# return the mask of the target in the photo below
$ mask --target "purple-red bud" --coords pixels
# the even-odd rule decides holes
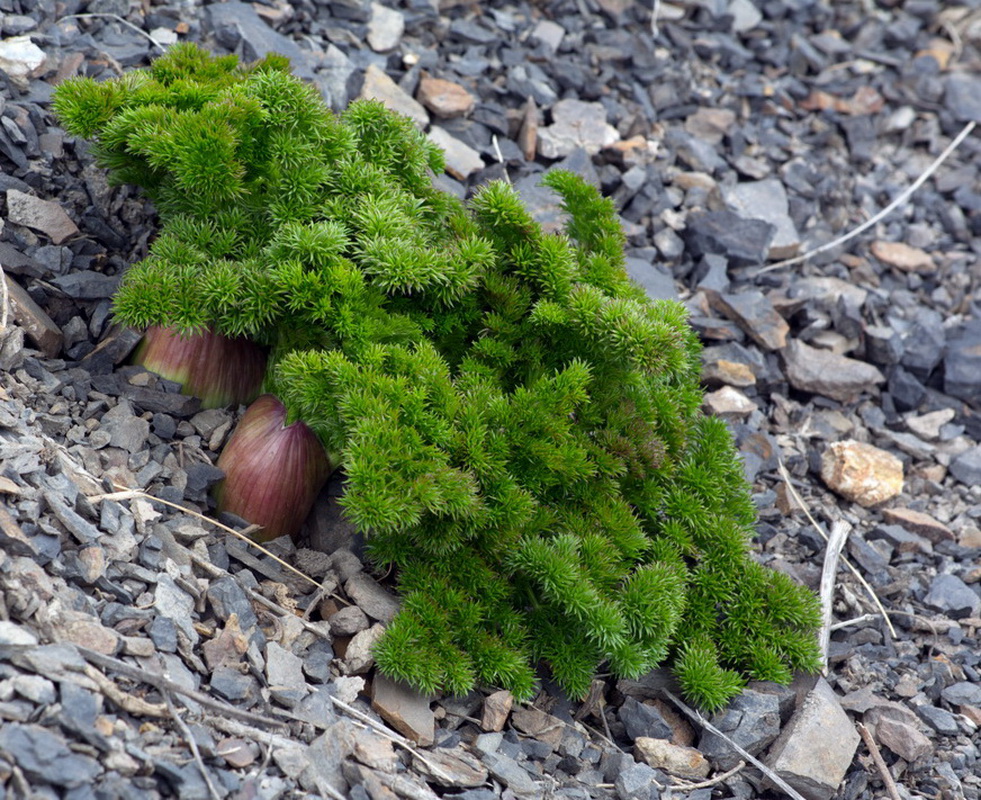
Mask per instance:
[[[165,378],[182,384],[183,393],[199,397],[205,409],[252,402],[259,393],[266,370],[266,354],[260,346],[245,338],[232,338],[207,331],[199,334],[180,335],[170,328],[155,326],[148,329],[134,356],[134,362]]]
[[[329,458],[320,441],[307,425],[300,420],[286,426],[286,408],[274,395],[266,394],[257,398],[245,412],[218,460],[217,465],[227,475],[215,488],[218,511],[228,511],[252,523],[264,526],[255,539],[266,541],[285,535],[295,536],[299,532],[332,468]]]

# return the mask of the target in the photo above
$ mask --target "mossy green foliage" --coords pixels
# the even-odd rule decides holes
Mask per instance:
[[[371,557],[380,568],[395,567],[403,607],[375,650],[381,670],[427,691],[465,692],[477,684],[504,686],[524,698],[533,693],[539,661],[572,696],[584,695],[602,664],[619,676],[636,677],[667,661],[690,699],[708,709],[720,707],[751,678],[788,681],[792,670],[817,668],[818,607],[813,594],[752,560],[748,547],[756,516],[725,424],[700,412],[698,343],[677,302],[649,302],[624,274],[622,236],[613,206],[579,178],[557,170],[544,181],[561,196],[568,219],[564,235],[544,233],[507,184],[491,183],[466,205],[432,188],[431,171],[441,169],[441,155],[410,123],[373,102],[357,102],[337,118],[275,57],[246,68],[180,45],[150,67],[105,84],[76,79],[59,88],[55,107],[70,132],[95,139],[96,154],[115,180],[141,184],[161,209],[162,229],[148,259],[129,270],[115,303],[123,321],[248,335],[275,347],[270,382],[291,411],[314,429],[330,452],[341,453],[348,479],[344,501],[349,517],[367,534]]]

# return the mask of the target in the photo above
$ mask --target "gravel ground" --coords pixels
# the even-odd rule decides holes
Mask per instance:
[[[341,0],[241,3],[3,0],[0,4],[0,196],[5,202],[0,257],[7,278],[0,358],[0,798],[436,798],[752,798],[753,796],[978,798],[981,662],[981,310],[974,300],[981,277],[981,138],[968,126],[981,118],[981,4],[927,1],[705,0],[655,5],[616,0],[492,3]],[[144,255],[156,224],[152,207],[129,187],[109,187],[82,143],[61,132],[48,104],[55,84],[73,74],[108,77],[141,65],[179,39],[250,58],[281,51],[337,110],[359,95],[375,96],[416,119],[449,154],[442,187],[461,196],[488,180],[508,178],[543,222],[554,225],[559,210],[537,181],[555,164],[583,173],[617,201],[629,243],[629,270],[653,297],[680,297],[703,339],[706,408],[730,421],[760,510],[759,559],[819,589],[828,533],[848,534],[834,584],[828,673],[784,687],[756,685],[711,721],[687,718],[662,673],[636,681],[597,680],[587,703],[570,702],[545,682],[536,702],[522,707],[491,687],[464,698],[422,698],[373,674],[370,648],[398,601],[360,560],[362,543],[339,514],[340,478],[329,483],[299,545],[278,541],[264,555],[207,520],[152,499],[206,512],[215,458],[240,411],[204,410],[177,387],[125,362],[139,334],[113,325],[109,302],[121,271]],[[795,263],[781,264],[871,222],[859,236]],[[914,193],[908,192],[962,132],[954,150]],[[771,783],[749,757],[784,781]]]

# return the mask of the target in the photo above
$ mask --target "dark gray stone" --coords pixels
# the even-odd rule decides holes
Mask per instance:
[[[120,278],[88,270],[82,270],[52,278],[50,282],[61,290],[69,297],[76,300],[97,300],[111,298],[115,293]]]
[[[618,800],[649,800],[652,796],[652,789],[656,790],[654,783],[660,773],[647,764],[641,763],[634,763],[619,773],[615,781],[615,789]]]
[[[262,19],[251,5],[235,0],[207,6],[205,12],[212,28],[221,43],[231,49],[236,49],[240,42],[245,60],[253,61],[272,53],[277,53],[288,57],[297,76],[307,79],[314,78],[309,52],[303,50],[291,39],[275,31]]]
[[[901,367],[897,366],[889,374],[887,385],[887,389],[898,411],[908,411],[917,409],[926,396],[926,389],[920,381],[911,373]]]
[[[187,482],[185,490],[185,497],[192,500],[203,500],[211,486],[224,478],[224,472],[214,465],[201,462],[195,462],[186,467]]]
[[[699,258],[707,254],[716,254],[726,256],[734,266],[755,266],[764,263],[776,231],[774,226],[760,220],[746,219],[730,211],[717,211],[693,214],[689,217],[686,232],[686,241],[694,257]]]
[[[89,756],[73,753],[63,739],[49,730],[38,725],[8,723],[0,728],[0,751],[9,755],[31,781],[70,789],[88,784],[103,770],[98,762]]]
[[[941,691],[941,696],[944,700],[953,705],[958,706],[962,705],[981,706],[981,684],[965,681],[961,681],[946,687]]]
[[[148,628],[148,633],[158,651],[172,653],[176,652],[178,644],[177,635],[177,627],[171,619],[164,617],[155,617]]]
[[[902,339],[894,329],[888,326],[869,326],[864,330],[866,351],[867,358],[878,365],[891,365],[900,363],[903,353],[903,344]]]
[[[223,576],[211,582],[206,593],[208,599],[212,606],[217,617],[225,623],[233,612],[238,616],[239,624],[242,631],[246,632],[258,623],[258,619],[252,607],[252,603],[242,588],[235,579],[229,576]]]
[[[953,714],[946,710],[932,705],[922,705],[913,707],[919,717],[940,735],[949,736],[956,736],[960,731],[957,721]]]
[[[959,481],[966,486],[976,486],[981,485],[981,446],[976,446],[960,454],[952,460],[949,467],[950,473]]]
[[[965,401],[976,407],[981,407],[981,320],[973,319],[950,331],[944,361],[944,391],[952,396]]]
[[[505,784],[517,795],[534,796],[539,796],[542,789],[539,783],[534,780],[528,771],[521,766],[515,759],[497,752],[485,754],[483,760],[484,764],[490,773],[498,780]]]
[[[747,689],[730,703],[729,707],[712,718],[713,724],[729,738],[752,755],[760,754],[779,735],[781,720],[779,698],[774,694]],[[740,760],[740,756],[725,739],[706,730],[699,741],[699,749],[718,769],[730,770]]]
[[[902,334],[903,344],[903,353],[900,363],[921,380],[925,380],[943,358],[946,339],[942,316],[936,311],[926,308],[919,308],[908,330]]]
[[[639,737],[647,737],[661,739],[670,739],[673,731],[655,707],[641,702],[632,697],[627,697],[619,710],[619,718],[623,725],[629,738],[633,740]]]
[[[957,619],[967,617],[977,617],[981,611],[981,597],[969,586],[957,576],[949,574],[942,574],[935,577],[931,583],[930,589],[922,601],[928,606]]]
[[[92,542],[98,539],[101,534],[96,526],[82,517],[67,505],[61,495],[52,491],[43,492],[44,499],[49,509],[58,521],[74,536],[82,543]]]
[[[946,77],[945,84],[944,104],[959,122],[976,122],[981,123],[981,78],[974,72],[953,72]]]
[[[215,669],[211,677],[210,685],[212,690],[230,701],[243,701],[256,696],[257,684],[255,680],[251,675],[243,674],[234,668],[222,666]]]

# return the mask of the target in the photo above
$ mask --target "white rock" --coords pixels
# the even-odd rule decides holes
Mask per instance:
[[[372,14],[368,26],[367,38],[369,46],[376,52],[386,52],[398,46],[404,33],[405,25],[404,17],[400,11],[375,2],[371,4]]]
[[[591,103],[573,99],[559,100],[552,108],[553,124],[539,129],[538,145],[540,154],[547,158],[555,159],[564,157],[581,147],[592,155],[620,140],[619,132],[612,126],[607,123],[606,110],[600,103]]]
[[[0,69],[6,72],[17,85],[27,89],[27,79],[44,64],[47,55],[27,36],[17,36],[0,41]]]

